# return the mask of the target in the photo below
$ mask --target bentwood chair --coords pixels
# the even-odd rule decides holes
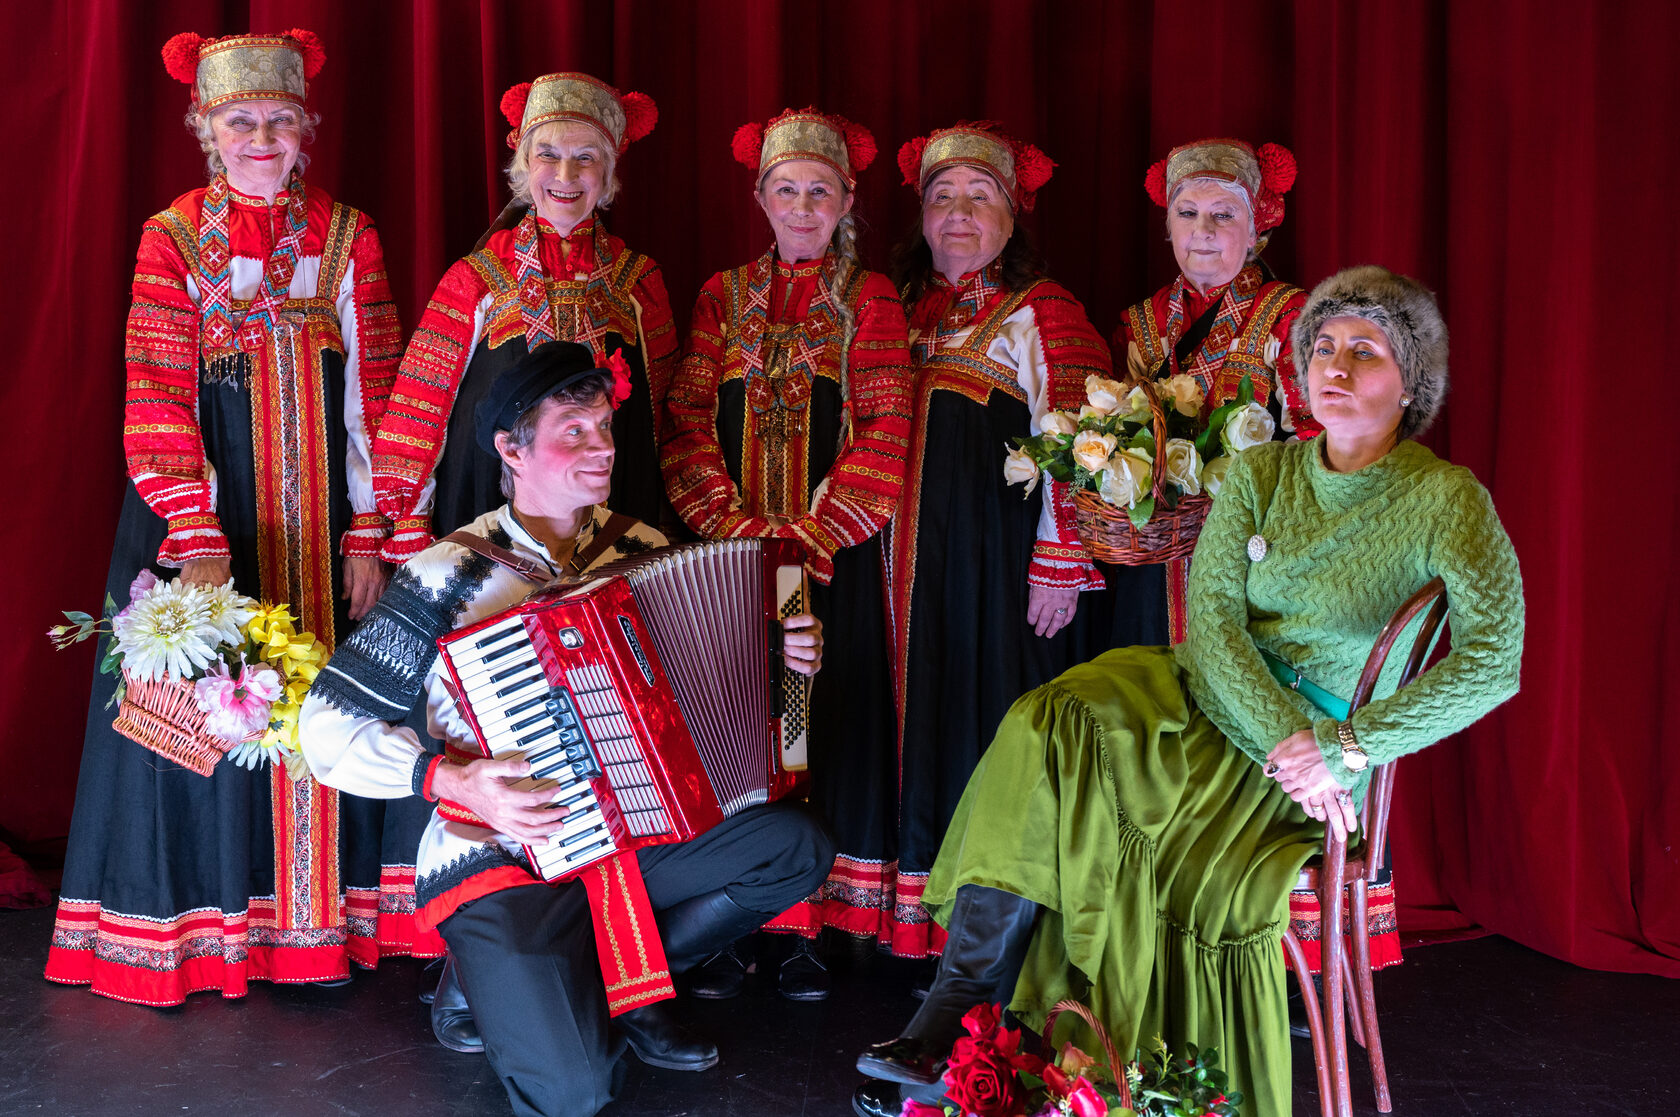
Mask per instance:
[[[1326,829],[1324,854],[1304,867],[1297,888],[1317,893],[1322,929],[1321,970],[1324,995],[1320,1002],[1299,941],[1286,927],[1282,944],[1299,983],[1310,1029],[1323,1117],[1352,1117],[1347,1035],[1350,1018],[1354,1040],[1364,1047],[1369,1058],[1377,1109],[1384,1114],[1392,1111],[1373,991],[1366,891],[1384,869],[1395,765],[1391,762],[1374,770],[1353,848]],[[1403,688],[1420,674],[1448,609],[1444,584],[1438,576],[1403,603],[1376,639],[1350,703],[1350,712],[1368,703],[1393,647],[1409,624],[1427,610],[1397,683]],[[1344,914],[1348,918],[1351,952],[1343,936]]]

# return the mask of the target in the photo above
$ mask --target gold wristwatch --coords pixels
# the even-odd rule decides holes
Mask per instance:
[[[1369,756],[1359,745],[1354,735],[1350,722],[1343,721],[1337,724],[1337,737],[1342,749],[1342,763],[1348,770],[1356,772],[1364,770],[1369,765]]]

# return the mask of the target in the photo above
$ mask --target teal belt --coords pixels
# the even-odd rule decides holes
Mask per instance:
[[[1274,678],[1287,687],[1296,691],[1329,716],[1339,721],[1346,721],[1350,715],[1349,703],[1313,683],[1280,658],[1264,649],[1259,650]]]

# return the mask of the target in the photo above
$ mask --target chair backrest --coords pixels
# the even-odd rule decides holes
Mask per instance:
[[[1429,610],[1413,641],[1406,661],[1397,681],[1396,689],[1406,686],[1421,673],[1448,607],[1444,582],[1437,576],[1411,596],[1400,606],[1379,635],[1370,653],[1350,702],[1350,714],[1369,702],[1395,643],[1409,624],[1422,612]],[[1380,765],[1373,775],[1361,820],[1367,881],[1375,882],[1383,866],[1394,779],[1394,764]]]

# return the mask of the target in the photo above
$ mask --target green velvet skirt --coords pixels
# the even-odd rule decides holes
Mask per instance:
[[[1022,697],[1011,709],[967,786],[933,869],[923,900],[943,925],[959,885],[974,883],[1015,893],[1045,907],[1010,1007],[1037,1029],[1061,998],[1081,999],[1103,1021],[1123,1058],[1160,1035],[1176,1054],[1189,1042],[1218,1049],[1221,1065],[1245,1096],[1244,1113],[1265,1117],[1290,1113],[1291,1063],[1285,963],[1280,944],[1291,889],[1303,864],[1321,846],[1323,830],[1197,709],[1168,647],[1114,649]],[[1058,1039],[1094,1044],[1069,1014],[1058,1025]]]

